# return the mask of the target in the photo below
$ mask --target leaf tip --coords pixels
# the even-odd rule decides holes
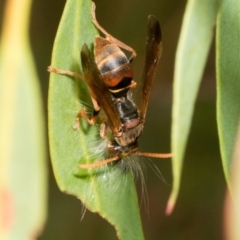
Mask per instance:
[[[171,215],[172,212],[174,208],[175,204],[175,198],[174,200],[171,196],[170,199],[168,201],[167,206],[165,212],[165,213],[167,216]]]

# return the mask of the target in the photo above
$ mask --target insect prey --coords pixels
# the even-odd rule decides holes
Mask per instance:
[[[81,109],[76,118],[74,129],[79,129],[79,117],[84,119],[90,124],[94,126],[101,108],[107,116],[107,121],[102,122],[100,128],[100,136],[105,138],[108,127],[112,133],[112,139],[108,139],[108,150],[110,157],[100,161],[89,164],[79,164],[79,168],[91,168],[103,165],[113,161],[119,160],[130,155],[139,155],[157,158],[169,158],[173,155],[170,153],[163,154],[159,153],[139,152],[138,148],[138,139],[143,131],[146,113],[150,95],[152,83],[155,75],[158,62],[162,52],[162,43],[160,26],[158,20],[152,15],[148,16],[145,64],[142,79],[141,100],[139,108],[134,103],[129,92],[131,89],[135,88],[137,84],[133,79],[133,72],[131,63],[136,56],[136,52],[130,47],[115,38],[108,33],[99,24],[96,19],[95,12],[95,4],[92,2],[92,21],[97,28],[105,35],[105,38],[98,36],[95,37],[94,48],[94,57],[85,43],[81,50],[81,60],[84,77],[77,73],[52,67],[48,67],[49,72],[74,76],[86,81],[92,101],[94,109],[91,117],[89,118],[85,110]],[[131,55],[128,59],[121,49],[121,48],[130,52]]]

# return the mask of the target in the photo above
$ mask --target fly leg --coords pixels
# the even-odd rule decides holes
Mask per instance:
[[[92,8],[91,12],[92,16],[92,21],[97,28],[106,36],[106,39],[115,44],[119,47],[128,51],[131,52],[131,56],[129,60],[129,62],[133,62],[132,61],[136,56],[137,55],[134,49],[133,49],[129,46],[117,39],[110,35],[97,21],[95,11],[96,11],[96,7],[94,2],[92,2]]]

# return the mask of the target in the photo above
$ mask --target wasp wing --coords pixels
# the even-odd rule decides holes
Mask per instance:
[[[81,57],[82,67],[84,75],[84,79],[85,79],[89,87],[95,96],[96,99],[101,108],[103,109],[108,119],[108,122],[109,126],[114,133],[118,133],[119,130],[121,126],[121,122],[116,108],[112,101],[110,92],[106,85],[104,83],[101,74],[98,69],[93,56],[88,48],[86,44],[84,44],[81,51]]]
[[[140,120],[144,122],[151,90],[152,85],[154,76],[155,76],[157,64],[161,56],[162,50],[161,31],[160,26],[158,21],[154,16],[150,15],[148,18],[147,34],[146,45],[146,52],[145,65],[142,79],[143,87],[142,85],[141,101],[139,111],[140,109]]]

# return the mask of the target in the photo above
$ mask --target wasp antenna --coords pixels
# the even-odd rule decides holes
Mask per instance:
[[[106,164],[120,159],[122,157],[118,156],[117,156],[110,158],[97,162],[89,164],[78,164],[79,169],[80,168],[84,168],[85,169],[98,167]]]
[[[174,155],[171,153],[158,153],[142,152],[137,152],[139,151],[131,153],[132,155],[145,156],[155,158],[170,158]]]

